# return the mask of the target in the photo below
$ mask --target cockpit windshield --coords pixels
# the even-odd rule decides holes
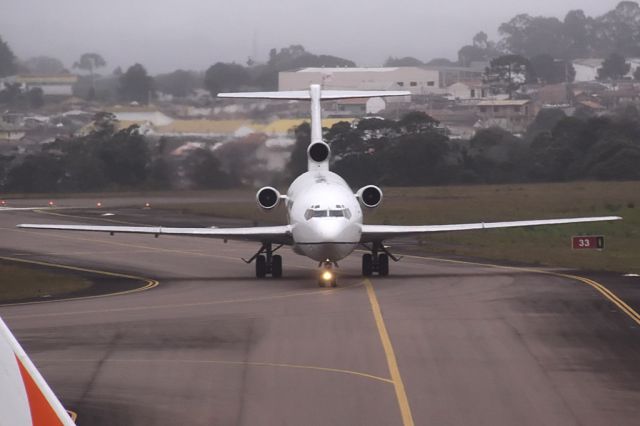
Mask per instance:
[[[313,218],[330,217],[335,218],[346,217],[347,219],[351,218],[351,214],[350,210],[342,206],[338,206],[334,209],[320,209],[319,206],[314,206],[306,211],[304,216],[307,221]]]

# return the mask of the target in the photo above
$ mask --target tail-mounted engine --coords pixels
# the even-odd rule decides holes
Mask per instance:
[[[330,152],[329,145],[324,142],[315,142],[310,144],[307,150],[308,157],[310,161],[317,163],[321,163],[325,162],[329,158]]]
[[[281,197],[280,193],[275,188],[271,187],[264,187],[259,189],[256,195],[256,199],[258,204],[262,209],[269,210],[275,208],[279,204]]]
[[[383,196],[381,189],[374,185],[368,185],[358,190],[356,194],[357,199],[361,202],[361,204],[368,208],[374,208],[380,205],[382,200]]]

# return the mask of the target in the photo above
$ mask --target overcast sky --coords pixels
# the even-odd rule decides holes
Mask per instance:
[[[351,59],[361,66],[380,66],[388,56],[414,56],[422,60],[438,57],[456,58],[457,50],[463,45],[469,43],[474,34],[482,30],[497,39],[497,26],[519,13],[563,18],[570,9],[583,9],[587,15],[596,16],[614,8],[618,0],[299,0],[0,0],[0,37],[7,41],[17,56],[24,59],[38,55],[50,55],[60,59],[69,67],[83,52],[96,51],[106,59],[109,72],[117,66],[125,68],[138,61],[154,73],[174,70],[179,68],[201,70],[218,61],[235,61],[243,63],[257,51],[259,60],[265,60],[269,48],[301,43],[309,51],[336,55]]]

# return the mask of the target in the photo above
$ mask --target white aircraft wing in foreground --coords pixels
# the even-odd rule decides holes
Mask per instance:
[[[0,318],[0,426],[73,426],[76,425],[22,348],[4,322]]]

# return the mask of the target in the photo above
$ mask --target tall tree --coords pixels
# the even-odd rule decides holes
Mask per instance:
[[[564,34],[564,27],[562,22],[556,18],[540,17],[535,17],[525,14],[520,14],[508,22],[503,24],[499,27],[499,31],[507,48],[511,53],[529,57],[545,53],[557,57],[563,57],[566,51],[567,45],[567,40]]]
[[[0,78],[3,77],[14,74],[16,70],[16,58],[14,54],[7,43],[0,38]]]
[[[606,79],[617,80],[623,78],[630,70],[630,64],[626,62],[625,57],[620,54],[616,53],[611,53],[604,61],[601,68],[598,69],[598,74],[597,79],[600,80],[608,80]]]
[[[486,33],[481,31],[474,36],[472,40],[472,44],[464,46],[458,51],[458,63],[463,66],[468,66],[473,62],[485,62],[500,56],[501,53],[495,42],[490,41]]]
[[[102,67],[106,66],[106,62],[100,54],[96,53],[85,53],[81,55],[79,60],[73,64],[73,68],[84,70],[89,72],[91,81],[91,87],[88,98],[92,99],[95,95],[95,70]]]
[[[485,81],[496,88],[503,88],[511,99],[514,91],[518,89],[524,84],[534,80],[534,76],[531,64],[527,59],[519,55],[504,55],[491,61],[485,73]]]
[[[157,90],[171,95],[177,97],[185,97],[189,95],[197,88],[202,86],[202,74],[178,69],[172,73],[158,75],[154,77]]]
[[[154,86],[153,79],[148,75],[146,70],[143,65],[137,63],[130,67],[129,67],[127,71],[119,77],[120,88],[120,94],[123,100],[131,102],[135,101],[141,104],[148,104],[153,93],[153,88]]]
[[[227,91],[235,91],[243,85],[247,85],[250,81],[250,77],[245,67],[235,63],[225,63],[219,62],[206,69],[204,80],[204,87],[210,92],[212,96],[216,96],[218,92]]]
[[[386,67],[401,67],[420,66],[425,64],[421,61],[413,57],[404,57],[400,58],[389,56],[383,65]]]
[[[564,57],[572,59],[584,57],[588,57],[590,44],[589,35],[589,21],[583,10],[571,10],[565,17],[563,24],[563,31],[567,44],[567,50]]]

